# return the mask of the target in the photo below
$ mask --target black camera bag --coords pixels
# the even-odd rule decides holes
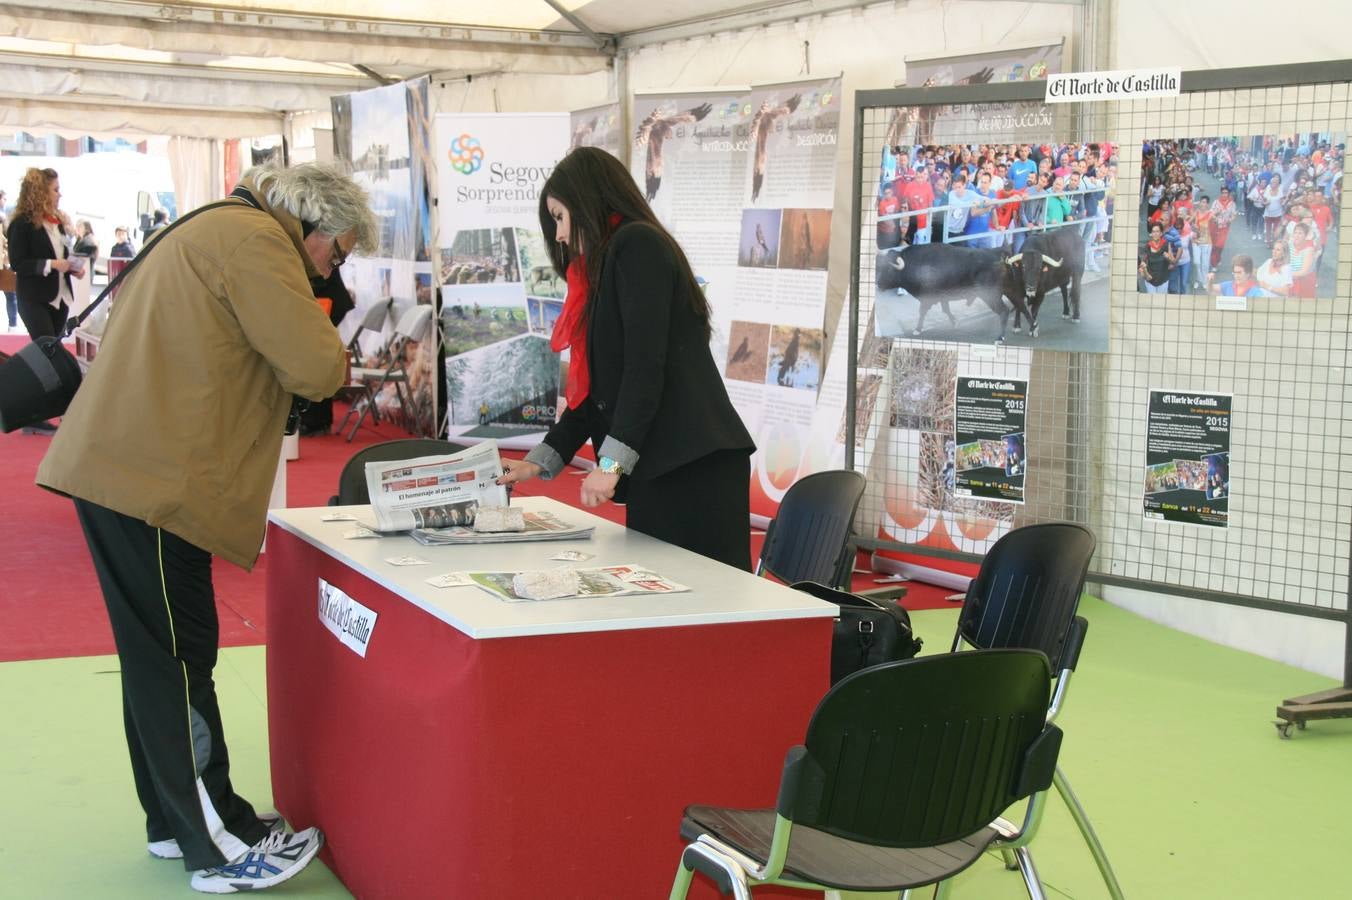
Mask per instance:
[[[913,635],[909,614],[894,601],[871,598],[809,581],[800,581],[790,587],[839,606],[840,614],[835,624],[831,652],[831,684],[858,670],[883,663],[912,658],[920,651],[923,641]]]

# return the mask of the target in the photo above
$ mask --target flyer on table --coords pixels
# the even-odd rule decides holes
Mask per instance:
[[[955,409],[955,457],[953,464],[955,495],[1016,503],[1024,503],[1024,479],[1027,455],[1025,445],[1025,422],[1028,381],[985,377],[958,376]]]
[[[1180,390],[1151,390],[1149,398],[1144,496],[1144,514],[1147,519],[1216,527],[1228,527],[1230,427],[1232,395]]]

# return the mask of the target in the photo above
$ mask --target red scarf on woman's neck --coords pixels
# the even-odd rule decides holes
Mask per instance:
[[[44,222],[59,226],[63,223],[60,217],[52,215],[44,215]]]
[[[590,387],[589,359],[586,346],[588,323],[586,312],[590,294],[590,286],[584,255],[578,254],[570,261],[566,274],[567,291],[563,309],[551,333],[551,348],[556,352],[571,349],[565,393],[568,409],[577,409],[588,398]],[[623,219],[618,213],[612,213],[607,220],[612,232]]]

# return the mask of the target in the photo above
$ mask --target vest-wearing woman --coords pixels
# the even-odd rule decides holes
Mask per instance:
[[[63,331],[69,308],[73,303],[73,295],[68,227],[58,209],[60,194],[59,177],[56,170],[29,168],[22,181],[19,198],[7,235],[11,265],[16,273],[19,313],[31,338],[60,335]]]
[[[1318,247],[1310,237],[1310,227],[1303,222],[1295,225],[1290,250],[1290,267],[1292,283],[1288,296],[1304,298],[1312,298],[1316,296],[1316,264]]]
[[[542,188],[539,215],[555,270],[567,276],[568,296],[551,338],[554,350],[570,349],[565,412],[537,447],[521,461],[505,460],[502,484],[557,475],[589,437],[597,451],[598,465],[581,483],[582,505],[594,508],[619,494],[626,497],[628,527],[733,566],[749,571],[749,456],[755,445],[730,401],[709,348],[711,311],[680,247],[653,214],[626,168],[610,154],[595,148],[577,148],[560,161]]]
[[[1151,226],[1149,239],[1141,248],[1139,255],[1138,275],[1144,280],[1145,293],[1167,293],[1170,270],[1176,259],[1168,243],[1164,240],[1162,227],[1157,223]]]

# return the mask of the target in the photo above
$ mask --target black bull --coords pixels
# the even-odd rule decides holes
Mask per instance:
[[[1022,284],[1015,291],[1010,269],[1001,250],[980,249],[948,244],[923,244],[887,250],[877,254],[875,274],[878,290],[904,291],[918,299],[920,306],[919,320],[911,335],[920,336],[928,310],[936,303],[941,304],[952,325],[958,324],[949,307],[951,301],[980,299],[1000,319],[1001,329],[997,341],[1003,343],[1010,310],[1001,299],[1007,295],[1016,313],[1016,326],[1019,314],[1032,318],[1025,304]]]
[[[1007,259],[1011,279],[1005,290],[1006,296],[1022,295],[1023,304],[1016,304],[1014,330],[1020,331],[1019,306],[1023,305],[1028,316],[1030,336],[1036,337],[1038,333],[1038,313],[1047,292],[1059,288],[1063,301],[1062,319],[1080,320],[1080,300],[1085,261],[1085,247],[1078,228],[1064,228],[1059,230],[1031,235],[1024,243],[1020,252]]]

